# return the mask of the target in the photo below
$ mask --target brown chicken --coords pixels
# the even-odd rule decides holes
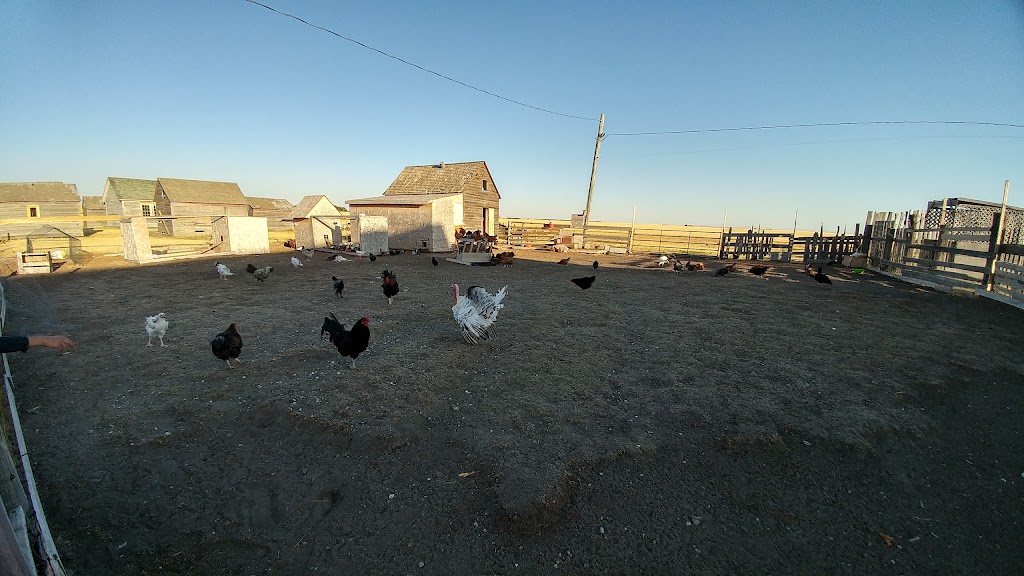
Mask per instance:
[[[557,264],[562,265],[564,265],[563,266],[568,264],[570,260],[570,257],[567,257],[557,262]]]
[[[704,270],[704,263],[692,263],[688,261],[685,266],[688,271],[693,271]]]

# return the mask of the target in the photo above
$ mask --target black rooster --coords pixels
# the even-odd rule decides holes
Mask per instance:
[[[336,347],[341,355],[352,359],[350,367],[354,369],[356,357],[367,349],[370,335],[369,328],[369,317],[364,317],[353,326],[351,330],[346,330],[345,326],[339,322],[334,314],[330,313],[325,319],[322,327],[321,338],[325,332],[329,334],[329,339]]]
[[[340,279],[335,276],[332,276],[333,286],[334,291],[337,296],[343,297],[344,284],[343,280]]]
[[[818,267],[817,273],[813,276],[816,281],[820,284],[827,284],[831,285],[832,283],[829,277],[825,274],[823,272],[821,267]]]
[[[392,304],[393,297],[395,297],[400,291],[396,276],[390,270],[384,270],[382,274],[383,278],[382,288],[384,296],[388,298],[389,305]]]
[[[724,276],[729,273],[730,270],[729,267],[726,267],[716,270],[715,275],[717,277]]]
[[[596,279],[596,276],[591,276],[589,277],[584,277],[571,279],[570,281],[578,286],[584,290],[589,289]]]
[[[225,361],[229,368],[234,368],[231,363],[231,359],[235,359],[237,364],[241,362],[238,360],[243,344],[242,339],[236,328],[236,324],[232,323],[227,330],[215,336],[211,342],[212,352],[218,358]]]
[[[436,267],[440,264],[439,263],[435,257],[432,257],[431,260],[432,265],[435,267]]]
[[[764,275],[770,267],[763,265],[756,265],[750,267],[749,271],[753,274],[760,277],[764,277]]]

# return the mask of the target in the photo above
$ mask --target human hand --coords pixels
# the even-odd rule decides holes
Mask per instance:
[[[65,354],[75,347],[75,343],[66,336],[29,336],[29,347],[47,347],[56,349]]]

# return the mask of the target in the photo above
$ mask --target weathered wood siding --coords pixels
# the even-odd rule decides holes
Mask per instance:
[[[500,217],[499,208],[499,199],[497,191],[486,170],[481,167],[477,172],[476,176],[467,183],[462,191],[463,195],[463,224],[467,230],[484,230],[484,225],[483,209],[493,207],[495,228]],[[487,183],[487,191],[483,190],[483,183],[486,179]]]
[[[387,218],[388,240],[388,248],[409,250],[418,249],[433,249],[433,219],[430,203],[422,206],[356,206],[352,208],[352,213],[356,215],[363,214],[370,216],[382,216]]]
[[[0,220],[11,219],[23,219],[27,218],[29,206],[39,206],[39,218],[32,222],[22,223],[3,224],[0,230],[0,235],[6,238],[8,234],[12,237],[21,237],[40,234],[46,236],[48,231],[55,235],[61,234],[51,228],[55,228],[64,233],[76,237],[83,236],[82,221],[47,221],[48,217],[82,216],[81,202],[5,202],[0,204]]]
[[[212,219],[221,216],[249,216],[249,205],[241,205],[187,203],[170,202],[169,207],[170,215],[175,216],[175,219],[166,221],[166,229],[169,234],[175,236],[187,236],[212,234]]]

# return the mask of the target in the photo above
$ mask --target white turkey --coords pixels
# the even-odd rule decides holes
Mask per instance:
[[[462,330],[463,337],[468,343],[476,345],[480,340],[485,340],[489,338],[489,330],[496,320],[499,312],[505,306],[501,303],[507,292],[507,286],[503,287],[495,294],[488,293],[484,288],[477,286],[472,286],[467,289],[465,295],[459,296],[459,287],[456,283],[452,287],[455,304],[452,308],[454,318]]]

